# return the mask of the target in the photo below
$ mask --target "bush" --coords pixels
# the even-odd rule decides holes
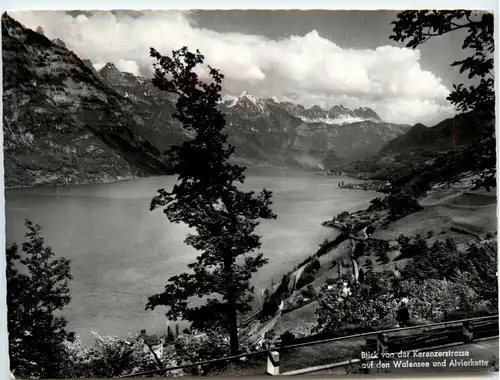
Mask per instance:
[[[387,319],[392,317],[397,306],[397,302],[393,294],[389,293],[367,295],[364,291],[364,287],[358,283],[350,285],[351,291],[351,295],[341,299],[338,295],[338,289],[328,293],[325,296],[320,302],[321,307],[317,309],[318,321],[318,328],[326,327],[329,331],[334,331],[342,328],[348,325],[367,327],[379,324]],[[340,280],[337,288],[341,288]]]
[[[353,254],[354,259],[356,259],[364,255],[366,250],[366,243],[362,241],[361,241],[357,243],[356,243]]]
[[[338,296],[342,286],[343,278],[339,278],[331,291],[324,290],[319,300],[320,306],[317,311],[318,319],[318,331],[337,332],[349,325],[365,328],[392,322],[400,297],[408,297],[411,319],[422,319],[434,321],[440,321],[451,316],[461,316],[492,315],[498,313],[497,254],[497,244],[494,238],[480,243],[470,244],[465,251],[459,250],[451,239],[445,242],[439,241],[428,247],[424,239],[411,240],[401,235],[399,239],[406,249],[413,250],[416,254],[409,260],[401,271],[401,277],[397,278],[391,270],[381,273],[365,272],[365,282],[351,284],[351,294],[343,299]],[[371,265],[371,261],[367,258],[365,266]]]
[[[78,340],[72,343],[66,343],[66,358],[63,363],[62,377],[68,378],[75,377],[97,377],[101,378],[110,377],[117,377],[137,372],[158,369],[157,364],[151,353],[147,351],[142,343],[136,340],[127,341],[116,337],[101,336],[94,332],[95,340],[94,345],[90,347],[85,347],[82,342]],[[168,363],[170,355],[165,355],[161,360]],[[172,366],[176,363],[170,363]]]
[[[310,273],[302,273],[299,279],[296,284],[296,289],[299,289],[303,287],[308,284],[309,284],[315,280],[314,274]]]
[[[285,331],[284,333],[280,335],[280,345],[283,346],[289,345],[292,344],[295,339],[295,335],[290,331]]]
[[[390,195],[388,200],[390,212],[391,220],[395,221],[415,212],[422,210],[422,205],[421,207],[414,195],[405,192],[401,192],[394,195]]]
[[[334,285],[336,283],[336,279],[332,277],[330,277],[326,279],[325,283],[328,285]]]
[[[301,291],[301,295],[305,298],[313,299],[316,295],[316,292],[313,286],[310,283],[310,286],[309,284],[306,289],[304,289]]]
[[[412,320],[416,318],[437,321],[444,319],[445,315],[459,311],[471,312],[475,310],[483,309],[488,307],[488,302],[484,300],[471,288],[467,284],[446,280],[428,279],[422,282],[412,281],[405,281],[401,284],[404,294],[408,294],[409,302],[408,307],[411,313]]]
[[[311,261],[306,268],[310,273],[314,273],[321,269],[321,265],[320,262],[317,257],[314,257]]]

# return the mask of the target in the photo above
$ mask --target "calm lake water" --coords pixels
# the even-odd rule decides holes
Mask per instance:
[[[137,334],[142,327],[152,332],[164,333],[166,329],[165,309],[144,310],[148,296],[162,291],[167,279],[185,270],[187,264],[193,261],[198,252],[182,243],[189,228],[183,225],[171,224],[160,210],[149,212],[149,202],[159,188],[172,188],[176,177],[154,177],[107,184],[84,185],[55,189],[11,189],[6,191],[6,237],[8,245],[24,241],[24,220],[28,218],[42,226],[44,238],[56,254],[70,259],[74,279],[71,283],[72,301],[64,312],[70,326],[87,344],[92,342],[91,330],[103,335],[115,335],[125,337],[128,333]],[[357,182],[350,178],[317,176],[312,173],[266,172],[249,174],[243,188],[258,191],[264,187],[274,192],[273,211],[279,215],[277,220],[261,222],[258,231],[262,236],[262,251],[271,261],[254,276],[256,291],[270,285],[272,276],[277,280],[299,262],[316,251],[322,240],[335,237],[335,231],[321,226],[321,222],[343,211],[353,211],[364,208],[378,193],[337,188],[338,181]]]

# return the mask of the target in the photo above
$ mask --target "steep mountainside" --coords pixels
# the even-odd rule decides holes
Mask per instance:
[[[381,151],[381,153],[403,153],[412,150],[423,150],[448,151],[453,149],[454,141],[457,147],[468,145],[483,132],[485,124],[474,113],[469,113],[447,119],[432,127],[428,128],[421,124],[417,124],[406,133],[389,142]]]
[[[78,57],[59,43],[53,43],[41,34],[25,28],[5,13],[2,18],[3,93],[5,183],[7,187],[67,184],[74,183],[96,182],[136,176],[167,173],[168,166],[159,150],[144,137],[155,132],[148,129],[147,121],[136,114],[134,105],[102,83]]]

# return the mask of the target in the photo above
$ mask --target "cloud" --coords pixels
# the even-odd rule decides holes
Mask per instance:
[[[75,17],[62,12],[44,11],[40,12],[12,12],[12,16],[30,28],[42,27],[46,36],[63,40],[67,46],[82,58],[90,59],[98,69],[108,62],[113,62],[119,70],[150,75],[153,63],[149,55],[149,48],[153,47],[165,55],[185,45],[192,50],[199,49],[205,55],[207,63],[219,69],[225,75],[224,88],[225,95],[236,96],[245,90],[262,97],[275,97],[281,100],[292,100],[307,106],[318,104],[328,107],[339,104],[349,107],[367,106],[373,108],[387,121],[412,124],[418,122],[428,123],[451,115],[453,110],[445,99],[450,91],[435,74],[420,68],[420,51],[390,46],[381,46],[373,50],[343,49],[328,39],[322,38],[314,29],[303,36],[292,36],[278,40],[272,40],[263,36],[238,33],[222,33],[197,27],[192,21],[189,13],[176,11],[147,11],[135,16],[125,13],[98,12],[81,14]]]

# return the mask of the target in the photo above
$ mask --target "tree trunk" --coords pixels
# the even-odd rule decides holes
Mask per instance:
[[[239,355],[239,344],[238,331],[237,318],[236,301],[234,293],[230,287],[228,290],[228,324],[230,340],[231,355]]]
[[[237,315],[236,302],[237,298],[233,286],[231,285],[234,281],[233,269],[233,265],[234,259],[230,251],[224,253],[224,263],[226,275],[226,281],[227,309],[227,313],[228,330],[230,339],[230,343],[231,355],[239,355],[239,343],[238,334]]]
[[[227,288],[226,290],[228,306],[228,327],[230,339],[230,347],[232,356],[238,355],[240,353],[238,332],[237,313],[236,303],[238,295],[235,292],[234,288],[231,284],[235,281],[233,271],[233,266],[235,259],[231,247],[228,247],[224,254],[224,267],[227,277],[226,284]],[[231,218],[231,222],[228,227],[229,232],[232,234],[236,233],[238,224],[235,213],[233,211],[233,205],[231,199],[227,193],[222,192],[221,199],[224,206]]]

